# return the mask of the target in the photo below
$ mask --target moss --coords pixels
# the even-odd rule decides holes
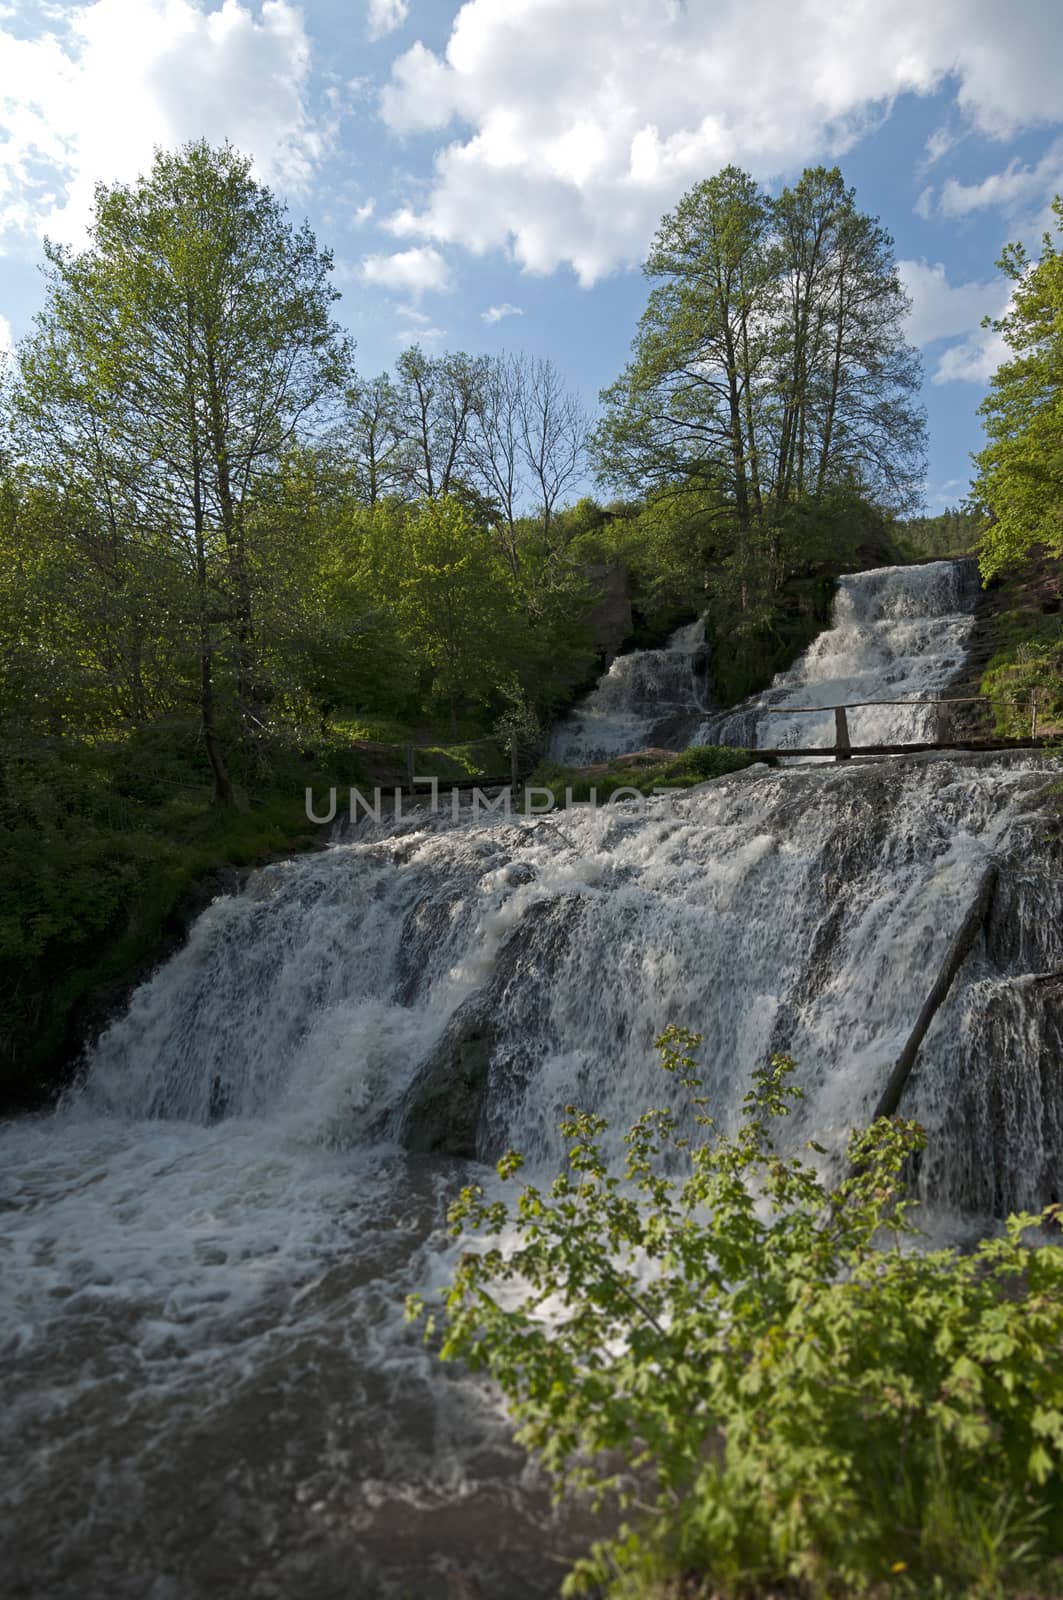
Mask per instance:
[[[1063,562],[1039,551],[990,590],[991,607],[984,629],[990,653],[979,688],[989,699],[995,733],[1016,737],[1031,733],[1033,699],[1037,698],[1039,733],[1063,733]]]
[[[758,757],[742,749],[707,746],[694,746],[672,757],[666,757],[655,751],[642,759],[626,756],[610,764],[581,769],[568,768],[549,761],[541,762],[528,780],[529,784],[551,791],[557,805],[564,805],[567,790],[575,802],[589,801],[593,792],[601,804],[620,789],[634,789],[647,796],[659,788],[681,789],[695,786],[706,781],[748,767]]]

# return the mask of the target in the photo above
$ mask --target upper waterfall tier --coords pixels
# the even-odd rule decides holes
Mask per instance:
[[[783,712],[785,707],[861,706],[861,702],[930,702],[943,695],[962,667],[973,627],[978,585],[973,561],[943,561],[917,565],[876,569],[840,577],[830,627],[818,636],[789,671],[778,674],[768,691],[722,713],[705,719],[692,742],[765,748],[832,746],[835,741],[834,716]],[[933,741],[937,715],[933,705],[869,704],[847,713],[852,745]]]

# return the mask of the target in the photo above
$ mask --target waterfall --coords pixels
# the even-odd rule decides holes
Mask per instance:
[[[937,714],[932,704],[864,704],[860,702],[929,702],[943,695],[961,668],[974,621],[977,575],[974,562],[941,561],[906,567],[879,568],[839,578],[830,628],[819,634],[790,670],[777,675],[769,690],[727,711],[705,719],[690,742],[763,748],[834,746],[835,730],[833,714],[784,713],[784,707],[859,706],[847,714],[852,745],[934,741]]]
[[[670,1020],[702,1032],[701,1068],[718,1121],[733,1127],[752,1069],[776,1048],[792,1054],[807,1097],[786,1132],[794,1150],[813,1135],[837,1162],[848,1130],[869,1114],[989,861],[1001,872],[991,917],[924,1040],[901,1110],[925,1122],[931,1141],[918,1178],[929,1226],[940,1238],[1063,1194],[1062,1079],[1063,851],[1045,817],[1050,758],[1017,753],[749,769],[688,791],[545,817],[453,820],[425,811],[394,824],[365,823],[324,852],[264,868],[241,894],[219,898],[92,1048],[81,1080],[54,1114],[0,1126],[5,1298],[0,1308],[0,1372],[10,1379],[0,1491],[14,1510],[0,1566],[5,1594],[190,1600],[220,1593],[445,1597],[448,1570],[476,1566],[486,1600],[555,1594],[558,1572],[545,1551],[580,1548],[587,1529],[560,1527],[513,1445],[493,1395],[467,1375],[443,1368],[401,1321],[403,1294],[439,1288],[455,1247],[441,1226],[446,1197],[509,1144],[543,1175],[563,1161],[557,1119],[572,1101],[606,1114],[615,1153],[628,1122],[675,1087],[656,1066],[652,1038]],[[748,714],[770,722],[774,695],[922,698],[941,690],[968,626],[964,569],[937,564],[843,579],[833,626]],[[693,628],[654,665],[630,656],[614,703],[600,690],[599,728],[693,702]]]
[[[157,973],[98,1044],[87,1079],[66,1114],[126,1119],[166,1118],[201,1124],[261,1119],[312,1145],[358,1149],[405,1140],[416,1089],[466,1037],[487,1038],[488,1061],[475,1152],[488,1160],[512,1143],[542,1168],[562,1159],[556,1125],[567,1102],[583,1102],[610,1116],[618,1142],[627,1124],[663,1092],[651,1040],[667,1020],[702,1031],[707,1082],[722,1124],[734,1123],[753,1068],[775,1048],[795,1056],[807,1094],[798,1134],[841,1148],[847,1130],[869,1115],[987,862],[998,861],[1003,881],[996,922],[1025,930],[1014,953],[998,930],[999,954],[971,959],[924,1045],[909,1104],[936,1130],[933,1198],[952,1207],[992,1208],[970,1149],[993,1143],[1007,1171],[1006,1204],[1033,1205],[1045,1186],[1025,1143],[1033,1130],[1017,1118],[999,1125],[993,1093],[971,1090],[1003,1055],[1033,1083],[1039,1034],[997,1016],[1000,984],[1025,1016],[1021,978],[1063,965],[1063,900],[1052,880],[1053,843],[1042,835],[1043,759],[1023,756],[748,771],[644,804],[577,808],[554,818],[458,824],[428,814],[263,872],[245,894],[218,900],[197,922],[186,947]],[[987,1033],[1008,1026],[1008,1047],[986,1058]],[[948,1109],[959,1093],[971,1102],[960,1121]]]
[[[618,656],[596,686],[554,730],[550,743],[550,756],[561,764],[579,766],[607,760],[615,755],[651,746],[681,748],[691,741],[686,736],[705,708],[704,689],[705,657],[703,620],[676,629],[663,649],[641,650]]]

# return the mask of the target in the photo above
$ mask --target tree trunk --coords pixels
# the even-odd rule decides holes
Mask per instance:
[[[215,788],[214,803],[227,807],[235,806],[235,798],[231,781],[215,734],[213,680],[213,664],[209,625],[203,620],[200,637],[200,701],[201,721],[205,747],[214,779]]]

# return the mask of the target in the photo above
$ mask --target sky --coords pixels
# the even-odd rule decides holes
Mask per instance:
[[[980,321],[1005,309],[1009,293],[994,263],[1009,239],[1037,248],[1063,180],[1063,6],[1059,0],[562,0],[311,0],[299,7],[284,0],[0,0],[0,349],[26,334],[42,304],[41,239],[84,245],[95,183],[129,182],[150,165],[153,150],[200,137],[230,141],[253,159],[255,170],[335,254],[339,318],[353,334],[363,375],[390,368],[403,345],[482,352],[522,349],[551,359],[589,407],[624,367],[649,285],[639,269],[659,219],[698,181],[734,161],[775,192],[810,163],[839,164],[862,209],[878,216],[895,240],[900,274],[913,299],[908,335],[922,349],[930,444],[925,506],[934,512],[964,496],[982,433],[976,410],[1004,347]]]

